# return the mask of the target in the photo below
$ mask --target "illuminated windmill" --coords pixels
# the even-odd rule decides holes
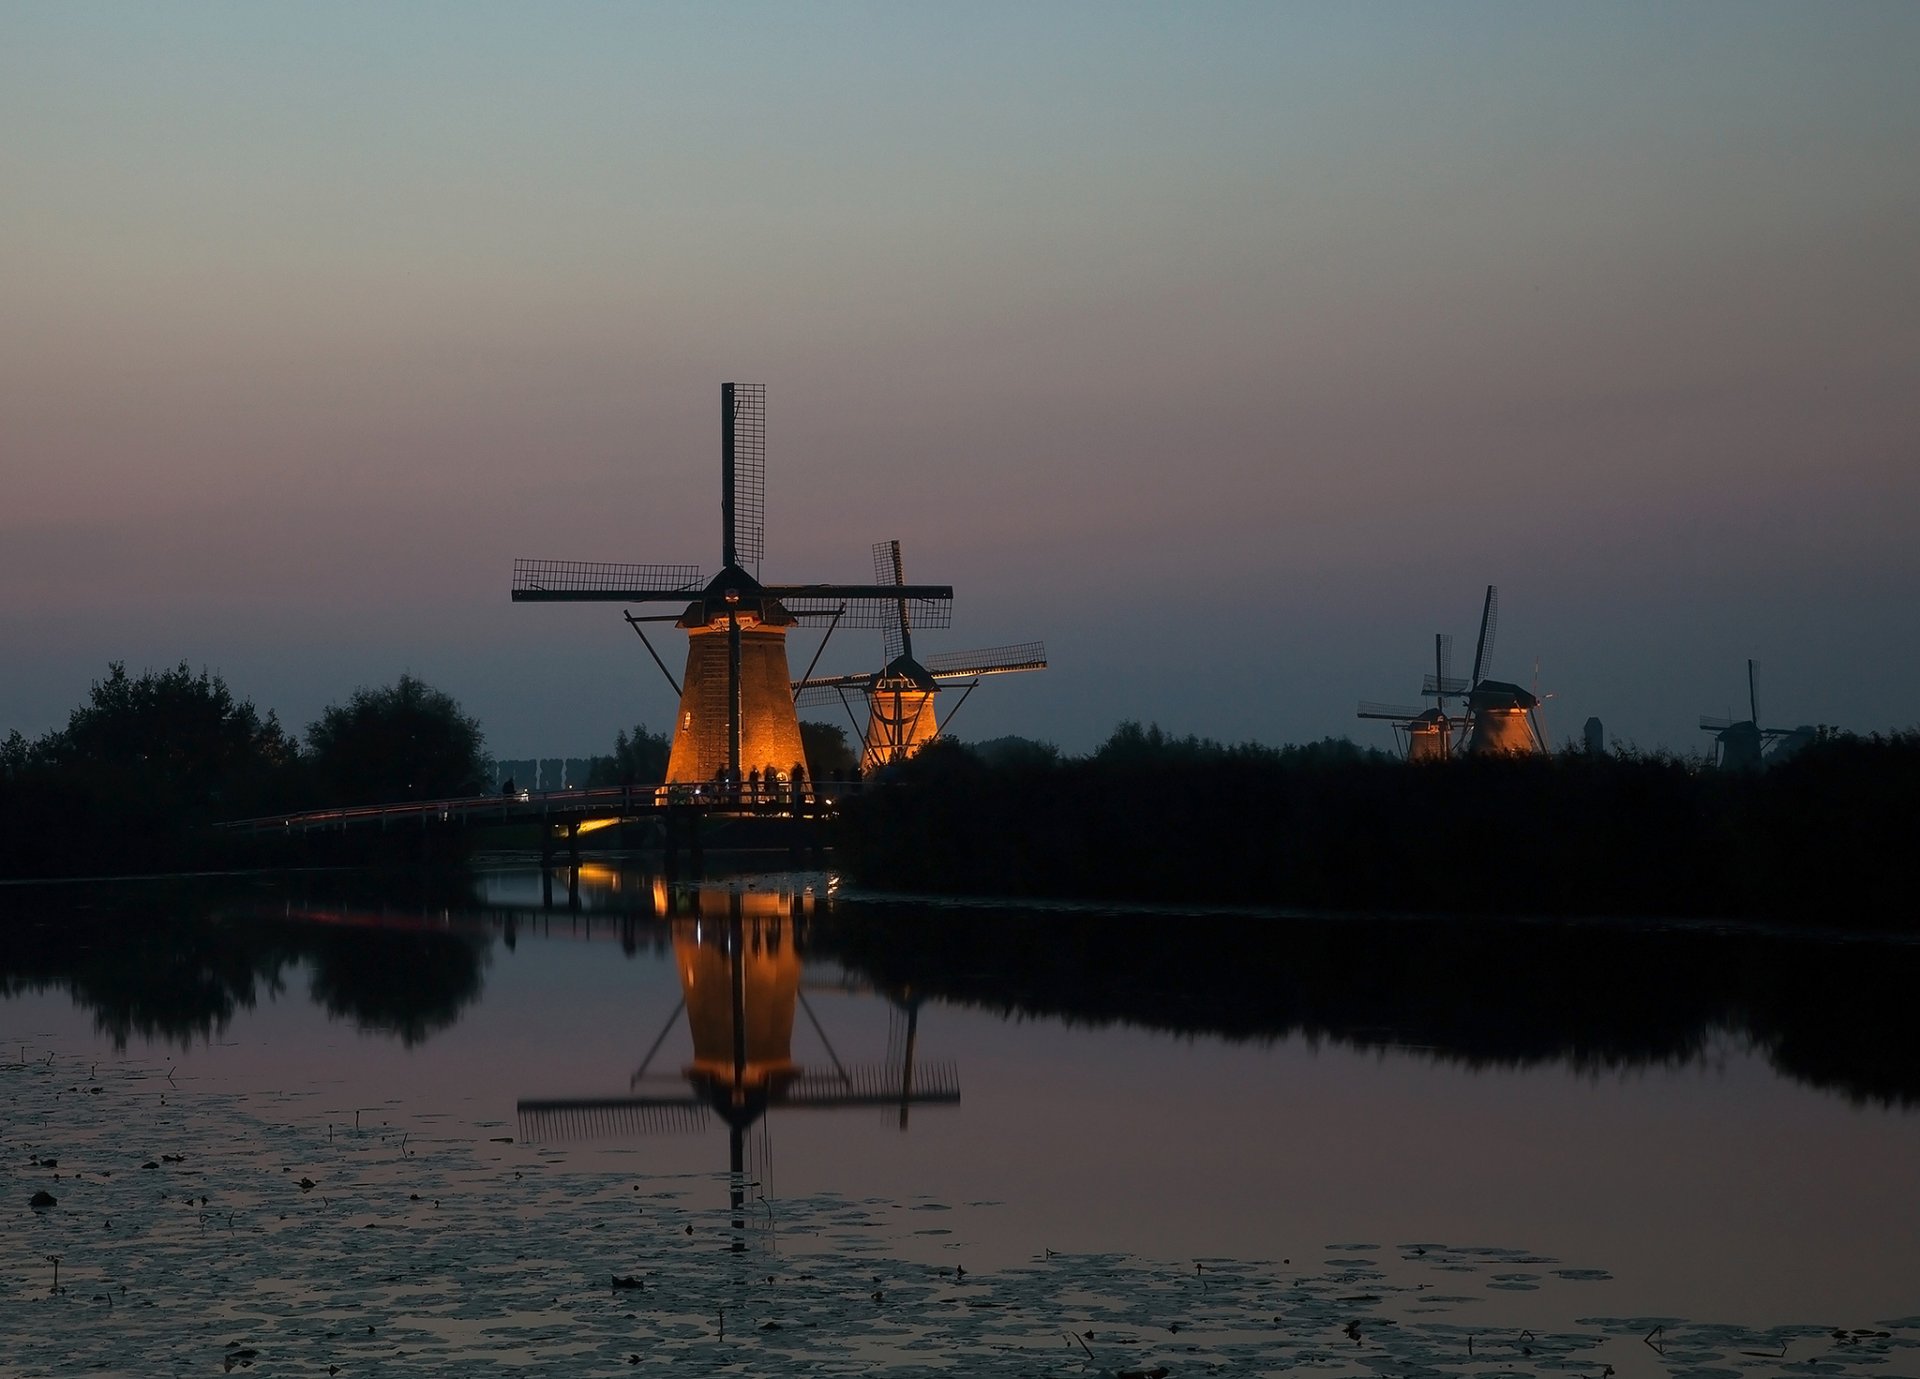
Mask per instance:
[[[630,1080],[630,1096],[605,1098],[521,1100],[517,1106],[522,1138],[536,1142],[634,1132],[644,1133],[699,1128],[714,1114],[728,1126],[729,1194],[736,1230],[744,1228],[747,1132],[771,1110],[785,1108],[814,1110],[895,1109],[905,1131],[909,1106],[959,1104],[958,1074],[950,1064],[916,1065],[914,1033],[918,1002],[907,1000],[908,1033],[897,1068],[842,1064],[803,994],[799,928],[811,907],[811,897],[774,891],[700,890],[671,894],[656,888],[656,910],[677,909],[671,924],[682,998]],[[687,1090],[640,1093],[642,1086],[661,1083],[648,1069],[684,1011],[694,1053],[681,1075]],[[804,1069],[792,1056],[795,1009],[804,1010],[828,1053],[832,1069]],[[744,1239],[736,1233],[733,1249],[744,1249]]]
[[[903,602],[922,626],[950,626],[951,586],[762,584],[758,578],[764,547],[765,403],[763,384],[722,384],[722,569],[703,585],[698,566],[516,559],[512,591],[513,601],[554,602],[682,603],[680,614],[626,617],[680,699],[666,779],[670,783],[710,782],[723,775],[737,786],[747,770],[769,769],[781,776],[804,757],[790,684],[785,638],[790,628],[803,619],[830,619],[828,634],[838,625],[876,628],[892,625]],[[668,621],[689,633],[684,683],[676,682],[646,636],[642,623]]]
[[[1490,668],[1497,621],[1497,589],[1489,584],[1486,593],[1472,676],[1466,683],[1437,679],[1427,693],[1460,693],[1464,688],[1469,726],[1464,750],[1470,755],[1544,753],[1546,749],[1536,718],[1538,695],[1516,684],[1484,678]]]
[[[1814,737],[1814,729],[1807,727],[1793,729],[1761,727],[1757,710],[1757,670],[1755,661],[1748,659],[1747,666],[1750,717],[1737,722],[1730,717],[1702,716],[1699,721],[1700,729],[1715,733],[1715,761],[1720,770],[1739,771],[1759,769],[1767,760],[1789,755]]]
[[[878,672],[803,679],[792,686],[797,707],[840,701],[864,739],[860,766],[864,773],[907,758],[939,732],[933,697],[944,687],[963,686],[962,694],[946,717],[951,720],[983,677],[1042,670],[1048,666],[1042,642],[934,655],[923,663],[914,658],[912,644],[913,606],[906,592],[900,542],[896,540],[874,544],[875,584],[900,590],[895,599],[895,616],[884,626],[884,664]],[[864,727],[854,712],[849,695],[864,695],[868,707]]]
[[[1446,698],[1465,696],[1466,684],[1451,677],[1450,664],[1452,637],[1446,634],[1435,634],[1435,671],[1427,680],[1421,694],[1436,698],[1436,707],[1426,709],[1367,701],[1360,702],[1357,716],[1362,719],[1384,720],[1392,723],[1406,761],[1448,760],[1454,752],[1456,721],[1446,713]]]

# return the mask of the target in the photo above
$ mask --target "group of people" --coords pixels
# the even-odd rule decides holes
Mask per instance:
[[[809,800],[807,771],[804,763],[796,763],[789,771],[780,771],[770,765],[752,768],[743,782],[734,782],[729,766],[722,765],[715,773],[715,788],[721,798],[738,797],[750,803],[773,803],[795,805]]]

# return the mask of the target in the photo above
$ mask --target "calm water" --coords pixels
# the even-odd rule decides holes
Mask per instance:
[[[770,875],[681,890],[636,871],[589,865],[569,895],[564,875],[503,866],[451,887],[326,876],[0,891],[0,1056],[23,1066],[46,1055],[150,1064],[186,1094],[301,1095],[331,1126],[475,1125],[578,1169],[689,1176],[688,1202],[724,1213],[736,1182],[760,1233],[794,1255],[837,1247],[802,1230],[780,1237],[782,1204],[832,1197],[870,1204],[880,1245],[894,1257],[986,1275],[1056,1253],[1182,1262],[1421,1258],[1416,1247],[1502,1247],[1538,1254],[1479,1315],[1490,1325],[1549,1326],[1578,1316],[1685,1317],[1747,1326],[1863,1327],[1920,1312],[1920,1047],[1910,1006],[1920,965],[1911,946],[1746,933],[1599,926],[1415,924],[1257,916],[966,908],[847,896],[827,872]],[[1605,1283],[1550,1287],[1560,1269],[1606,1271]],[[29,1191],[12,1142],[8,1197]]]

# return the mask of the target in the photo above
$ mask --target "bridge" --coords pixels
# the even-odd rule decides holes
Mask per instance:
[[[654,820],[659,823],[667,852],[674,856],[683,846],[698,857],[705,821],[781,820],[800,838],[812,833],[814,824],[837,815],[841,801],[861,790],[861,780],[792,784],[713,783],[592,787],[334,807],[221,822],[214,827],[227,833],[263,838],[371,830],[390,831],[530,825],[538,830],[543,857],[563,846],[577,864],[581,836],[621,823]]]

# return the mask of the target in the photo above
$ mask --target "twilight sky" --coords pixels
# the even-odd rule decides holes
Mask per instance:
[[[1231,5],[86,4],[0,0],[0,728],[54,728],[110,662],[205,665],[296,729],[354,689],[412,671],[461,699],[501,756],[607,751],[616,727],[670,722],[672,696],[613,606],[511,605],[514,555],[718,563],[718,384],[768,385],[768,579],[866,579],[872,541],[900,537],[910,577],[956,585],[955,623],[926,652],[1044,637],[1055,669],[982,687],[953,726],[963,738],[1017,732],[1088,750],[1125,717],[1227,739],[1391,738],[1352,717],[1356,699],[1414,700],[1435,631],[1452,631],[1463,670],[1487,582],[1502,589],[1496,675],[1540,685],[1556,741],[1596,713],[1624,741],[1697,748],[1696,716],[1740,706],[1746,656],[1760,660],[1762,718],[1880,730],[1920,719],[1920,4]],[[821,670],[868,669],[879,635],[839,634]]]

